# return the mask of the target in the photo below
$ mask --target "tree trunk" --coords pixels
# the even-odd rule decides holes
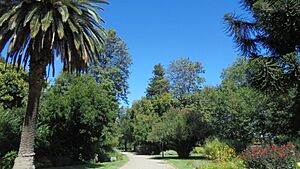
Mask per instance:
[[[190,148],[179,148],[178,150],[177,148],[177,153],[179,158],[184,159],[185,159],[189,158],[190,154],[190,151],[188,149]]]
[[[127,141],[126,140],[124,144],[125,152],[129,151],[128,150],[127,145]]]
[[[161,146],[162,158],[164,158],[164,144],[165,143],[161,142]]]
[[[50,59],[47,56],[50,54],[43,53],[47,55],[41,56],[31,57],[29,65],[30,69],[29,76],[29,92],[27,106],[24,120],[22,128],[21,139],[18,156],[15,160],[13,169],[35,169],[34,162],[34,158],[35,152],[34,154],[35,133],[39,104],[42,88],[44,84],[45,80],[46,69],[47,63],[46,59]]]
[[[180,143],[175,146],[177,147],[174,147],[174,148],[177,153],[179,158],[185,159],[189,158],[191,150],[192,150],[192,148],[188,142],[185,143],[187,144],[183,144],[186,142],[182,142],[184,143]]]

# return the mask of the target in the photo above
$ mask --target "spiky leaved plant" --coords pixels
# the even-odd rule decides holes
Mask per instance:
[[[294,113],[294,125],[293,129],[295,134],[300,131],[300,54],[300,0],[240,0],[244,8],[249,12],[251,19],[242,19],[233,14],[226,14],[224,18],[228,26],[228,31],[229,35],[233,36],[236,45],[243,55],[251,57],[254,66],[252,66],[253,70],[249,72],[249,82],[255,87],[270,94],[278,95],[279,94],[285,94],[292,88],[296,88],[297,91],[294,100],[293,110],[290,111]]]

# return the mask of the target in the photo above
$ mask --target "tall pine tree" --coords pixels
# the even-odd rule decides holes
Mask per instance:
[[[161,94],[169,92],[169,83],[166,77],[165,76],[165,71],[162,65],[160,64],[158,64],[154,66],[153,75],[154,75],[150,80],[149,86],[146,90],[146,95],[148,98],[152,98],[155,95]]]

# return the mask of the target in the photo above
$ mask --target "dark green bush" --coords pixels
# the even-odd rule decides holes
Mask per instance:
[[[160,146],[153,144],[145,144],[137,146],[137,150],[136,148],[138,154],[143,155],[158,155],[160,152]]]
[[[54,164],[65,165],[75,161],[89,161],[94,159],[95,154],[97,154],[99,149],[105,149],[105,151],[110,148],[113,141],[110,137],[112,135],[110,131],[104,131],[104,129],[108,124],[113,123],[116,116],[117,104],[114,100],[114,96],[110,92],[110,84],[98,84],[95,79],[90,75],[75,76],[73,75],[62,74],[56,81],[55,85],[53,86],[44,94],[43,99],[37,132],[37,146],[36,152],[38,157],[47,157]],[[102,160],[106,161],[105,155]],[[108,145],[104,145],[104,143],[111,143]]]
[[[18,149],[20,136],[21,128],[22,123],[23,109],[20,108],[11,110],[9,109],[4,110],[0,104],[0,157],[2,157],[7,153],[11,151],[16,150]]]
[[[242,140],[224,140],[225,144],[226,143],[231,147],[235,149],[237,153],[239,153],[243,151],[249,144],[249,143]]]
[[[17,152],[15,151],[11,151],[7,153],[6,153],[2,159],[0,159],[1,160],[0,163],[0,169],[11,169],[13,167],[14,161],[17,156]]]

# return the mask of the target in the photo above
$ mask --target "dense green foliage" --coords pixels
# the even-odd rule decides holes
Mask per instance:
[[[200,91],[203,81],[204,83],[204,78],[200,76],[205,72],[200,62],[190,60],[189,58],[181,58],[179,59],[171,62],[168,67],[167,72],[169,82],[171,86],[171,92],[175,98],[179,98],[183,95],[187,93],[192,93]]]
[[[28,86],[27,82],[28,74],[23,70],[22,70],[18,72],[14,69],[12,68],[12,64],[5,65],[4,61],[1,60],[0,63],[0,102],[4,108],[6,108],[10,109],[16,107],[21,107],[25,105],[25,100],[28,90]]]
[[[13,69],[11,64],[5,65],[1,59],[0,64],[0,146],[0,157],[5,155],[9,151],[17,149],[20,137],[20,125],[22,121],[25,103],[26,96],[28,92],[27,74],[23,69],[18,72],[14,69]]]
[[[154,77],[150,79],[149,87],[146,90],[146,96],[151,98],[152,97],[156,95],[159,95],[164,93],[168,93],[169,91],[170,86],[169,85],[168,80],[165,75],[165,71],[162,65],[160,64],[158,64],[154,66],[154,68],[153,73]]]
[[[11,64],[5,65],[3,60],[1,58],[0,65],[0,146],[0,159],[3,158],[0,162],[0,166],[2,166],[5,168],[11,168],[13,164],[13,161],[16,156],[16,151],[19,145],[20,134],[21,130],[20,125],[21,127],[23,117],[24,109],[26,98],[28,91],[28,86],[27,79],[28,75],[23,69],[18,72],[14,69],[13,69]]]
[[[293,130],[296,134],[300,129],[300,79],[299,73],[300,71],[300,64],[298,52],[299,52],[299,42],[300,31],[299,33],[300,22],[299,18],[300,12],[300,3],[296,0],[280,0],[276,1],[262,0],[242,0],[244,6],[252,17],[251,21],[243,20],[232,14],[225,14],[225,20],[228,24],[228,31],[234,38],[235,42],[242,53],[253,58],[253,69],[248,72],[250,85],[269,94],[273,94],[273,97],[283,97],[287,91],[294,90],[296,95],[291,99],[295,102],[292,106],[293,118]]]
[[[120,147],[126,151],[127,151],[132,148],[133,144],[134,144],[133,127],[133,122],[132,120],[133,116],[132,112],[125,110],[121,110],[121,114],[118,116],[120,116],[119,123],[118,123],[121,135],[119,142],[120,143],[119,147]]]
[[[219,158],[230,156],[229,151],[241,152],[246,146],[254,143],[273,142],[281,143],[288,142],[293,135],[292,127],[294,116],[291,112],[293,109],[295,93],[295,89],[290,89],[284,94],[279,95],[275,98],[273,94],[268,94],[253,87],[249,78],[249,71],[256,71],[256,68],[250,60],[240,57],[221,74],[222,82],[219,86],[213,87],[205,87],[201,90],[186,92],[177,96],[173,93],[169,93],[157,94],[151,97],[145,97],[134,103],[132,107],[125,113],[130,126],[126,136],[137,145],[150,142],[162,144],[161,150],[171,149],[176,150],[180,157],[188,157],[191,150],[198,144],[203,144],[205,139],[210,136],[214,136],[224,141],[224,145],[229,145],[227,152],[223,152],[224,146],[216,152],[225,154]]]
[[[171,149],[175,150],[181,158],[187,158],[195,145],[198,141],[202,141],[210,135],[211,129],[204,119],[202,115],[198,112],[193,111],[189,109],[171,109],[165,113],[162,117],[162,122],[155,124],[153,128],[151,133],[150,138],[155,141],[162,141]]]
[[[119,143],[119,131],[121,128],[116,120],[118,115],[120,98],[126,100],[128,85],[127,81],[129,74],[128,70],[131,63],[131,59],[127,51],[126,44],[121,38],[117,36],[115,31],[108,31],[108,36],[105,44],[114,48],[104,48],[101,55],[112,50],[116,51],[110,56],[106,56],[105,61],[91,67],[91,74],[79,76],[64,74],[58,77],[53,85],[48,87],[43,91],[43,95],[41,101],[41,111],[37,128],[36,151],[38,156],[36,166],[69,165],[75,162],[94,160],[95,155],[98,154],[98,161],[108,161],[110,156],[115,155],[110,153]],[[18,149],[18,145],[20,138],[21,126],[25,108],[25,103],[28,92],[27,73],[22,69],[18,71],[11,69],[12,65],[8,64],[7,69],[1,59],[0,68],[0,94],[0,145],[0,157],[9,156],[9,151]],[[5,158],[2,162],[10,165],[15,156],[9,159]]]
[[[216,130],[216,134],[222,139],[231,140],[230,144],[239,149],[256,140],[263,141],[277,141],[276,138],[284,136],[290,136],[292,132],[293,115],[291,111],[294,103],[293,99],[295,95],[293,89],[280,97],[273,97],[273,95],[269,95],[253,88],[252,88],[247,80],[247,73],[251,67],[252,63],[243,58],[238,58],[238,60],[231,66],[223,72],[222,76],[223,80],[222,84],[217,88],[205,88],[199,95],[198,109],[203,110],[212,123],[212,124]]]
[[[98,83],[100,83],[108,81],[113,84],[113,91],[116,96],[116,100],[122,100],[127,102],[128,87],[129,68],[132,63],[131,57],[128,51],[126,42],[121,39],[118,35],[115,30],[109,30],[105,32],[104,46],[100,48],[100,53],[101,59],[99,63],[96,63],[89,67],[89,72],[96,78]]]
[[[23,108],[5,109],[1,106],[0,109],[0,141],[1,145],[0,150],[0,157],[2,157],[8,152],[14,150],[16,150],[18,147],[20,136],[20,130],[21,132],[20,124],[22,123],[22,119],[24,110]]]
[[[153,78],[150,79],[149,87],[147,89],[147,96],[133,103],[132,107],[128,110],[121,120],[122,123],[126,121],[127,123],[126,129],[123,133],[123,137],[127,139],[122,142],[131,142],[138,147],[151,153],[169,148],[176,150],[180,156],[185,158],[189,156],[190,152],[198,141],[203,140],[208,136],[211,131],[202,114],[194,109],[186,108],[192,102],[193,92],[198,92],[200,90],[203,79],[200,75],[204,72],[200,62],[194,62],[186,58],[183,58],[176,61],[172,62],[167,70],[167,76],[165,76],[163,66],[159,64],[154,66],[153,74]],[[184,76],[185,82],[180,78]]]
[[[37,131],[39,152],[43,155],[53,158],[62,157],[68,157],[74,160],[90,160],[96,154],[103,143],[103,138],[102,138],[104,126],[106,126],[116,118],[116,112],[113,111],[117,109],[118,104],[113,101],[112,88],[106,84],[98,84],[94,78],[90,75],[83,75],[79,77],[63,74],[56,81],[54,86],[50,88],[48,92],[44,96],[44,101],[41,111],[40,120]]]

